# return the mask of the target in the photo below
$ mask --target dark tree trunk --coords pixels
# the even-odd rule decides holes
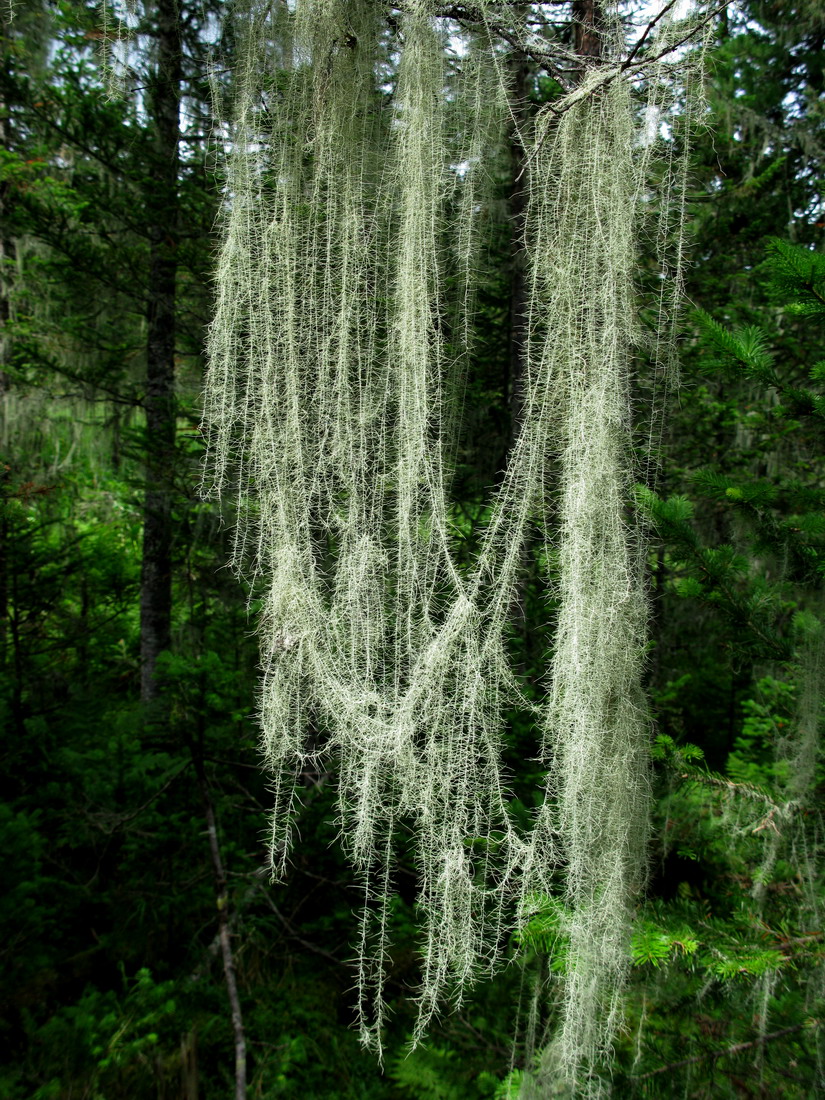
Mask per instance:
[[[5,501],[11,490],[11,455],[5,455],[0,458],[0,662],[4,665],[8,662],[13,668],[14,682],[12,704],[12,717],[15,730],[22,734],[22,682],[20,678],[19,640],[16,630],[16,620],[11,622],[11,615],[16,613],[16,608],[10,608],[9,581],[14,565],[10,558],[10,534]],[[0,184],[0,401],[8,388],[8,368],[10,361],[11,349],[7,326],[11,317],[9,279],[15,256],[14,242],[6,236],[6,224],[10,199],[10,184],[5,181]],[[4,5],[0,15],[0,50],[5,65],[10,51],[8,6]],[[9,148],[10,137],[6,103],[0,99],[0,148]],[[8,661],[8,647],[10,627],[13,649],[12,661]]]
[[[508,199],[508,211],[511,228],[511,270],[509,316],[509,346],[505,389],[510,423],[510,444],[517,437],[523,413],[524,393],[524,365],[526,342],[527,273],[524,246],[524,225],[527,201],[525,174],[526,158],[520,135],[525,126],[529,110],[529,60],[524,54],[515,53],[511,61],[513,77],[512,92],[513,125],[510,146],[512,182]],[[601,57],[604,26],[603,12],[599,0],[574,0],[572,7],[574,48],[576,53],[584,59],[584,67]]]
[[[182,1036],[181,1041],[181,1100],[199,1100],[197,1048],[196,1033],[194,1029]]]
[[[157,0],[157,66],[149,100],[156,136],[151,178],[148,185],[147,205],[150,254],[147,314],[148,328],[146,388],[144,402],[146,421],[146,471],[140,611],[141,697],[146,704],[154,701],[159,693],[156,665],[159,654],[171,645],[172,575],[172,491],[175,449],[176,406],[175,393],[175,323],[177,263],[179,110],[182,61],[180,17],[177,0]]]
[[[572,11],[574,23],[574,48],[577,55],[589,59],[597,59],[601,57],[602,51],[602,38],[604,26],[602,9],[598,0],[573,0]]]
[[[219,941],[230,1008],[235,1054],[235,1071],[234,1100],[246,1100],[247,1090],[246,1040],[233,951],[232,947],[227,880],[220,849],[215,812],[205,771],[201,748],[193,748],[193,760],[203,801],[215,884]]]
[[[524,242],[524,230],[527,201],[527,182],[525,176],[526,157],[521,135],[526,123],[529,108],[528,99],[529,61],[523,53],[516,53],[511,60],[513,121],[510,140],[511,184],[508,199],[508,214],[510,225],[510,271],[509,342],[505,386],[511,445],[517,436],[522,419],[524,400],[527,298],[528,294],[526,256]]]

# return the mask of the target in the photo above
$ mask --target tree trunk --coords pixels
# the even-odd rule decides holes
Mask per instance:
[[[226,875],[223,866],[218,837],[215,813],[204,768],[202,754],[193,747],[193,759],[203,800],[214,876],[218,919],[218,931],[226,985],[230,1007],[235,1050],[235,1083],[234,1100],[246,1100],[247,1091],[246,1080],[246,1042],[232,946]]]
[[[11,615],[17,612],[10,607],[9,579],[15,566],[10,559],[10,534],[5,502],[7,493],[11,493],[11,455],[0,466],[0,663],[6,665],[9,630],[11,625],[13,644],[13,692],[12,707],[14,728],[19,733],[23,732],[21,706],[22,684],[19,677],[19,642]],[[14,241],[7,238],[5,229],[10,199],[10,183],[6,181],[0,183],[0,403],[3,399],[9,386],[7,369],[12,354],[7,326],[11,316],[9,284],[10,272],[15,256]],[[0,49],[5,65],[11,47],[9,29],[10,10],[4,5],[0,15]],[[0,148],[9,149],[10,143],[7,104],[0,99]],[[7,410],[3,409],[0,414],[4,418]]]
[[[600,3],[596,0],[574,0],[572,7],[572,12],[574,24],[574,47],[576,54],[583,58],[592,59],[600,59],[602,52],[602,37],[604,26],[603,14]]]
[[[181,1100],[199,1100],[197,1050],[196,1033],[193,1029],[181,1037]]]
[[[175,381],[175,321],[177,264],[179,103],[182,66],[180,14],[177,0],[157,0],[157,66],[149,101],[156,135],[153,169],[147,195],[148,230],[150,242],[149,284],[147,310],[148,329],[146,386],[144,402],[146,422],[146,451],[143,546],[140,607],[141,701],[151,704],[159,695],[156,667],[159,654],[171,644],[172,496],[176,420]]]
[[[511,59],[512,83],[512,112],[513,118],[510,141],[511,183],[508,199],[508,217],[510,224],[510,271],[509,338],[505,392],[509,422],[510,446],[517,437],[523,416],[527,325],[527,268],[524,241],[524,229],[527,200],[527,182],[525,176],[526,157],[521,135],[526,123],[529,108],[528,97],[529,61],[523,53],[516,52]]]

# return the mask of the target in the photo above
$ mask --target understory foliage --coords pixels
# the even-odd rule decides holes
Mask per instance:
[[[645,876],[649,723],[641,685],[647,616],[643,577],[645,538],[628,520],[627,499],[638,469],[631,447],[630,384],[633,355],[648,352],[664,388],[671,357],[669,338],[681,281],[681,223],[695,63],[684,45],[698,30],[663,9],[640,44],[628,47],[616,13],[605,8],[597,64],[565,51],[567,84],[522,132],[528,200],[523,239],[529,271],[520,425],[472,560],[457,552],[450,493],[464,365],[472,351],[477,274],[483,263],[484,194],[510,121],[508,74],[492,8],[480,6],[472,33],[446,22],[426,0],[415,0],[389,32],[375,3],[308,2],[294,10],[249,4],[239,22],[241,78],[228,123],[232,146],[206,394],[207,487],[239,498],[234,568],[263,581],[261,718],[264,751],[275,789],[271,847],[274,874],[285,872],[302,773],[336,759],[340,838],[363,884],[358,978],[361,1039],[380,1050],[389,947],[388,920],[399,832],[412,835],[423,951],[416,1042],[445,998],[459,1006],[469,984],[494,965],[537,894],[563,898],[566,963],[557,994],[560,1023],[537,1072],[537,1089],[598,1094],[604,1088],[599,1069],[617,1027],[634,901]],[[512,667],[508,636],[518,608],[520,568],[535,546],[551,569],[558,610],[544,702],[528,700]],[[538,813],[526,829],[514,820],[501,756],[506,714],[516,706],[532,713],[547,783]],[[660,272],[653,339],[638,329],[636,273],[641,241],[653,246]],[[662,119],[676,102],[684,112],[680,160],[662,134]]]
[[[659,1015],[671,1004],[692,996],[715,1029],[734,1004],[744,1006],[752,1026],[749,1033],[728,1032],[725,1044],[711,1031],[694,1033],[685,1053],[686,1087],[704,1079],[704,1063],[721,1063],[734,1086],[737,1063],[756,1069],[764,1086],[795,1096],[821,1091],[825,1078],[823,915],[823,846],[821,732],[825,694],[825,639],[822,597],[823,575],[822,473],[817,461],[822,452],[822,362],[778,355],[776,331],[755,324],[731,328],[699,310],[700,358],[705,375],[764,391],[763,399],[747,409],[747,431],[761,437],[760,453],[772,463],[775,476],[765,477],[748,468],[695,469],[690,479],[700,501],[640,491],[641,502],[667,546],[669,581],[663,597],[676,621],[682,613],[672,605],[696,602],[737,634],[737,657],[757,678],[750,696],[735,700],[743,718],[720,769],[666,720],[689,676],[670,683],[654,754],[663,776],[661,863],[728,863],[727,884],[710,907],[704,886],[686,876],[669,906],[653,898],[633,937],[634,963],[663,970],[654,1009],[650,989],[634,991],[637,1038],[633,1073],[643,1094],[657,1095],[659,1069],[644,1071],[645,1014]],[[788,327],[810,328],[814,348],[825,316],[825,265],[821,254],[773,238],[759,272]],[[703,504],[724,517],[731,540],[714,546],[698,533],[697,518]],[[773,1054],[770,1044],[787,1035],[794,1048],[788,1073],[781,1067],[787,1056]],[[733,1095],[719,1082],[714,1095]]]

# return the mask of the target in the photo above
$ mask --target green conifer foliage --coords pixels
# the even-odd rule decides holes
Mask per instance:
[[[759,273],[783,314],[782,323],[730,327],[698,311],[700,361],[707,375],[721,375],[737,396],[748,386],[751,401],[740,404],[727,429],[760,440],[756,446],[701,455],[702,466],[685,479],[698,498],[640,493],[640,500],[666,542],[669,577],[664,587],[670,607],[701,603],[706,610],[706,653],[724,674],[733,662],[746,670],[724,753],[708,738],[706,764],[701,749],[684,741],[677,725],[658,736],[653,755],[669,773],[669,792],[661,804],[668,821],[660,842],[672,867],[682,862],[675,896],[652,900],[633,940],[634,965],[665,968],[656,1010],[663,1019],[667,1004],[694,1001],[698,1029],[680,1031],[680,1045],[664,1055],[657,1023],[640,1021],[632,1076],[651,1080],[675,1065],[685,1066],[692,1089],[712,1080],[716,1059],[730,1080],[709,1084],[715,1095],[734,1095],[748,1073],[763,1089],[803,1096],[821,1091],[825,1061],[821,1023],[823,997],[822,908],[823,873],[822,768],[821,740],[825,678],[822,589],[825,526],[822,515],[822,380],[817,325],[825,315],[823,255],[807,247],[772,239]],[[718,1018],[714,1047],[709,1047],[703,1020]],[[789,332],[809,354],[797,357],[788,348]],[[712,867],[691,882],[686,865]],[[785,1036],[796,1045],[791,1060],[779,1043]],[[716,527],[709,526],[701,508],[714,508]],[[714,619],[724,632],[722,645],[713,639]],[[676,695],[688,678],[667,685]],[[795,1071],[792,1081],[784,1075],[790,1059]]]

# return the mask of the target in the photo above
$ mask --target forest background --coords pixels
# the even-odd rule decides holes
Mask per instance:
[[[334,776],[307,771],[296,849],[284,884],[267,883],[264,832],[269,796],[258,758],[256,591],[245,591],[227,569],[229,515],[200,499],[200,403],[221,183],[209,84],[210,59],[218,48],[230,83],[234,33],[228,6],[209,0],[156,0],[126,16],[130,45],[110,49],[116,14],[91,3],[31,1],[2,9],[0,201],[0,485],[0,706],[2,710],[2,999],[0,1096],[8,1099],[237,1096],[242,1062],[248,1096],[478,1098],[515,1095],[530,1033],[539,1046],[553,1010],[533,1007],[534,989],[553,985],[557,916],[547,903],[511,947],[513,964],[441,1019],[424,1045],[408,1054],[416,964],[414,860],[400,868],[392,908],[392,1016],[383,1070],[353,1034],[354,881],[335,842]],[[646,682],[655,714],[655,827],[649,887],[633,941],[633,970],[613,1073],[616,1096],[801,1096],[823,1090],[823,890],[816,860],[819,784],[789,825],[787,745],[802,721],[820,722],[822,643],[817,623],[825,534],[822,325],[825,315],[822,180],[825,15],[820,4],[775,2],[726,8],[716,16],[707,82],[708,126],[696,138],[690,189],[688,300],[680,343],[682,387],[668,397],[660,471],[636,501],[655,531],[649,571],[654,613]],[[482,492],[501,472],[518,403],[514,348],[523,273],[511,230],[518,215],[520,150],[511,142],[489,214],[494,230],[480,302],[455,516],[470,545],[480,525]],[[525,684],[536,684],[551,614],[538,577],[526,571],[522,619],[510,640]],[[514,715],[506,738],[515,794],[529,806],[537,776],[530,730]],[[556,92],[527,58],[513,56],[518,111],[532,112]],[[641,363],[635,401],[643,408],[650,386]]]

